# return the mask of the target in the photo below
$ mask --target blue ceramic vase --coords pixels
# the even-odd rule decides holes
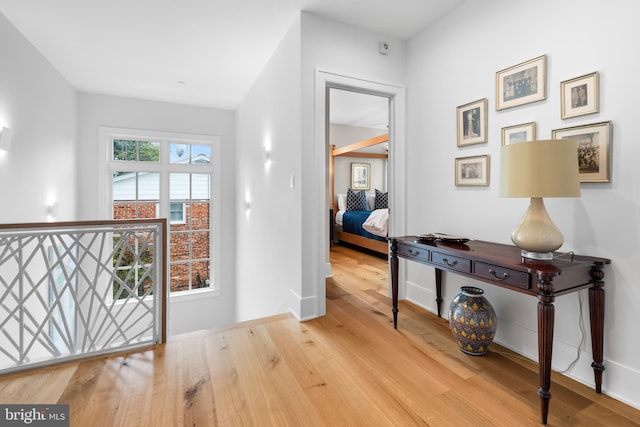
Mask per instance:
[[[487,353],[487,348],[494,339],[497,326],[497,320],[495,312],[491,305],[483,295],[484,291],[480,288],[469,286],[463,286],[460,293],[453,300],[449,309],[449,321],[451,330],[460,350],[465,353],[472,355],[483,355]]]

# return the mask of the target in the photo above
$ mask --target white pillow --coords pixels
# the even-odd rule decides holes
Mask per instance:
[[[374,210],[375,204],[375,194],[368,194],[366,195],[367,209],[373,211]]]
[[[345,194],[339,194],[337,195],[338,209],[340,211],[346,211],[347,202],[347,195]]]

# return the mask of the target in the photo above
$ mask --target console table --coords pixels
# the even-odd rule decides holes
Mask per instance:
[[[604,370],[603,357],[604,313],[605,306],[603,266],[612,262],[608,259],[570,254],[559,254],[553,261],[540,261],[521,258],[519,247],[481,241],[471,241],[464,243],[422,242],[415,236],[391,238],[390,261],[394,326],[397,330],[398,306],[398,257],[435,267],[437,315],[441,317],[442,291],[442,272],[447,271],[512,290],[537,297],[538,335],[538,357],[540,384],[538,389],[541,405],[541,423],[546,424],[549,410],[554,319],[555,310],[554,297],[588,288],[593,360],[592,366],[594,370],[596,392],[601,393],[602,375]]]

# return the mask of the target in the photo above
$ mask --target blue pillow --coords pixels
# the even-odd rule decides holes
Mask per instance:
[[[375,196],[374,209],[384,209],[388,208],[388,192],[382,192],[377,189],[375,189]]]
[[[366,195],[364,191],[354,191],[348,188],[347,195],[347,211],[360,211],[367,210]]]

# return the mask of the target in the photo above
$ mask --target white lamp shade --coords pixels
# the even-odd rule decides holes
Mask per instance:
[[[580,197],[580,187],[578,169],[577,142],[572,140],[542,140],[510,144],[503,146],[501,152],[501,180],[500,193],[501,197]]]

